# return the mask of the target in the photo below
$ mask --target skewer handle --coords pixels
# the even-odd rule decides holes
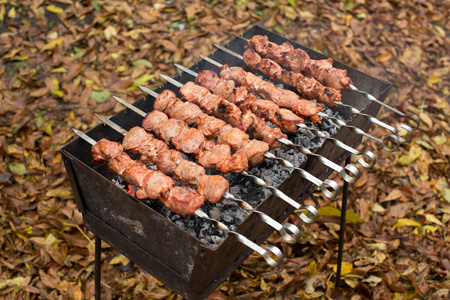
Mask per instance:
[[[209,216],[200,209],[196,209],[195,214],[199,217],[205,219],[211,222],[219,229],[232,235],[241,243],[260,254],[270,266],[274,267],[278,267],[280,263],[284,260],[284,256],[282,252],[276,247],[271,245],[268,245],[264,248],[260,246],[253,242],[243,235],[235,231],[231,231],[226,225],[215,219],[210,218]],[[278,259],[276,260],[272,258],[268,251],[272,252],[272,254]]]

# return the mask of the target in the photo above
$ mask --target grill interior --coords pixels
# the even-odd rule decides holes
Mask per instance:
[[[211,294],[253,251],[236,241],[234,237],[225,235],[206,221],[194,216],[183,219],[167,210],[164,205],[156,201],[140,201],[131,196],[115,183],[119,178],[108,171],[105,165],[92,165],[91,145],[80,139],[76,139],[62,149],[63,158],[79,209],[83,215],[85,226],[99,237],[182,296],[188,298],[204,298]],[[229,174],[224,177],[230,182],[230,192],[281,223],[295,210],[283,201],[271,195],[269,191],[258,186],[242,175]],[[274,230],[260,221],[257,216],[241,209],[233,202],[225,201],[217,205],[205,204],[202,210],[257,243],[262,243]],[[273,161],[267,161],[249,170],[250,174],[256,175],[300,202],[308,197],[308,192],[317,189],[313,184],[303,179],[297,174]],[[295,143],[301,144],[339,164],[350,154],[328,142],[316,138],[302,130],[299,134],[290,134],[289,139]],[[383,101],[391,87],[389,83],[377,79],[338,62],[334,62],[335,67],[347,69],[356,86]],[[284,146],[271,152],[292,162],[322,180],[326,179],[332,171],[313,158],[309,159],[292,148]],[[379,109],[379,105],[369,101],[359,94],[343,91],[343,103],[351,105],[365,113],[375,116]],[[329,132],[336,138],[353,147],[359,146],[360,138],[346,127],[338,130],[324,122],[320,129]],[[127,130],[141,124],[143,118],[126,108],[110,119]],[[87,133],[94,141],[106,138],[112,141],[122,141],[123,136],[107,126],[99,125]],[[345,119],[348,124],[367,130],[371,124],[362,116],[353,117],[341,109],[335,110],[328,109],[327,113]],[[257,34],[268,36],[271,41],[280,44],[288,40],[256,25],[243,34],[248,38]],[[210,57],[223,64],[245,67],[242,61],[221,51],[215,51]],[[145,112],[152,111],[154,98],[146,96],[133,104]],[[235,38],[225,46],[240,54],[244,51],[245,41]],[[314,59],[322,59],[327,57],[290,40],[294,47],[302,48]],[[202,60],[198,65],[190,67],[196,72],[206,68],[218,72],[218,68]],[[184,73],[174,79],[182,83],[195,80],[192,76]],[[158,93],[169,88],[178,94],[178,88],[166,83],[154,91]]]

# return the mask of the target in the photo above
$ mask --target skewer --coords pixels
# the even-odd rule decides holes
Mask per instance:
[[[360,178],[360,173],[358,169],[354,166],[350,164],[346,165],[345,169],[328,159],[320,155],[314,153],[304,146],[292,143],[291,141],[285,138],[279,138],[278,141],[286,145],[294,147],[301,153],[307,155],[314,157],[318,160],[323,164],[332,169],[338,172],[344,180],[350,183],[354,183]],[[163,79],[180,88],[184,85],[183,84],[167,76],[160,74]],[[345,170],[350,172],[354,175],[352,176],[346,173]],[[266,156],[266,152],[265,156],[270,159],[274,159],[273,156]],[[278,158],[275,159],[279,160]]]
[[[376,163],[376,157],[372,152],[368,151],[359,151],[353,148],[334,138],[328,136],[321,131],[311,128],[306,125],[301,123],[294,124],[302,129],[306,129],[313,134],[318,137],[328,139],[332,142],[337,146],[355,155],[364,155],[369,159],[369,163],[362,158],[357,161],[364,167],[367,168],[372,168]],[[199,74],[185,67],[178,64],[174,64],[177,68],[197,78]]]
[[[412,122],[413,120],[415,124],[412,129],[411,127],[405,124],[402,124],[401,127],[406,130],[411,134],[419,127],[420,123],[420,118],[416,115],[411,113],[407,114],[401,112],[395,108],[377,99],[377,98],[370,94],[364,91],[360,90],[355,86],[351,83],[349,82],[347,86],[349,90],[353,91],[358,92],[363,95],[367,99],[380,105],[401,116],[411,120]],[[236,35],[235,36],[246,41],[247,42],[249,42],[249,40],[242,36]],[[413,136],[411,135],[409,139],[405,140],[409,142],[412,138]]]
[[[211,218],[203,211],[199,207],[194,213],[197,217],[204,219],[213,223],[216,228],[234,236],[238,241],[253,250],[259,253],[265,260],[270,266],[275,267],[279,266],[284,259],[283,253],[276,247],[271,245],[267,245],[263,248],[250,240],[241,234],[235,231],[230,230],[226,225],[219,221]],[[81,138],[93,146],[97,142],[91,138],[87,135],[76,129],[72,130]],[[268,251],[272,252],[272,254],[278,259],[276,260],[272,258]]]
[[[254,183],[260,186],[264,187],[268,189],[276,196],[280,198],[287,203],[297,209],[305,209],[309,211],[316,219],[318,217],[318,213],[316,209],[312,206],[302,206],[298,203],[275,187],[269,185],[263,180],[255,176],[251,175],[244,171],[242,174],[252,179]],[[301,176],[306,179],[319,186],[323,194],[331,199],[337,198],[336,197],[341,188],[333,181],[327,179],[323,182],[309,173],[300,168],[296,168],[300,173]],[[118,97],[113,96],[116,101],[117,101],[136,113],[145,118],[147,114],[143,111],[131,104]],[[157,93],[145,87],[139,86],[143,91],[155,97],[159,97]],[[314,219],[311,219],[305,215],[301,213],[300,217],[304,222],[310,224],[314,222]],[[328,190],[326,185],[330,186],[334,190],[332,191]]]
[[[358,134],[363,135],[380,143],[384,150],[388,152],[393,152],[397,150],[399,146],[399,140],[396,135],[391,134],[387,134],[381,139],[376,138],[371,135],[366,133],[360,129],[356,127],[348,125],[343,121],[328,115],[322,112],[319,112],[318,115],[323,118],[326,118],[330,120],[334,121],[335,124],[339,123],[338,126],[342,127],[342,126],[350,128],[353,131]],[[224,65],[210,58],[200,55],[201,58],[216,66],[220,68]],[[394,141],[391,148],[388,143],[384,142],[383,139],[390,140]]]
[[[352,113],[356,115],[360,115],[366,118],[370,122],[378,125],[386,129],[394,134],[398,140],[402,143],[406,143],[410,142],[414,134],[412,130],[409,126],[407,126],[408,128],[403,127],[404,129],[408,131],[410,135],[409,139],[406,139],[399,137],[397,130],[391,126],[377,119],[370,115],[363,113],[357,109],[351,106],[338,101],[333,101],[334,104],[343,107],[347,108]],[[216,44],[214,44],[217,48],[233,56],[242,60],[244,60],[243,56],[232,51],[226,48]]]
[[[236,197],[227,191],[223,194],[223,198],[234,201],[243,209],[254,213],[265,223],[273,228],[278,231],[285,241],[291,244],[295,244],[300,237],[301,233],[297,226],[290,223],[281,224],[266,214],[253,208],[253,207],[246,202],[241,199],[236,198]],[[125,136],[129,133],[126,130],[110,120],[100,115],[96,114],[94,115],[105,124]],[[286,229],[290,231],[295,238],[294,238],[286,232]]]

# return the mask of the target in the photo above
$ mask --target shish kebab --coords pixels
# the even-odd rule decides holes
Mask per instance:
[[[154,110],[147,114],[138,108],[119,98],[114,96],[114,99],[125,106],[143,117],[142,127],[158,136],[162,137],[167,143],[171,144],[177,149],[188,154],[182,146],[177,144],[176,140],[190,140],[191,147],[194,147],[195,141],[189,139],[189,135],[180,131],[171,131],[172,138],[165,133],[165,125],[170,126],[171,120],[177,120],[179,125],[184,124],[187,128],[187,122],[196,122],[201,125],[199,121],[207,116],[211,123],[216,120],[218,124],[222,124],[221,129],[227,126],[224,121],[209,116],[203,113],[198,106],[191,103],[180,101],[172,91],[166,90],[159,94],[143,87],[139,87],[156,98],[154,104]],[[300,217],[302,221],[309,224],[313,223],[318,216],[317,210],[313,206],[307,205],[301,205],[276,188],[267,184],[264,180],[253,175],[248,174],[245,170],[248,168],[248,164],[243,168],[237,168],[243,175],[252,179],[255,184],[269,189],[273,194],[298,210],[304,209],[308,211],[308,215],[301,213]],[[294,166],[289,162],[281,158],[277,158],[284,164],[298,171],[301,176],[306,179],[319,186],[323,194],[329,198],[334,199],[341,188],[333,181],[327,179],[323,182],[309,173],[301,169]],[[262,149],[249,148],[247,153],[243,151],[247,146],[251,146],[255,140],[249,141],[247,136],[247,145],[236,152],[237,153],[250,154],[262,159],[265,156],[276,158],[274,155],[265,153],[266,150]],[[217,166],[223,162],[229,162],[234,163],[231,156],[216,164],[202,164],[201,155],[198,162],[206,168],[215,168],[220,171]],[[173,117],[180,119],[169,119],[165,112],[169,113]],[[179,104],[178,108],[182,108],[177,112],[184,112],[181,114],[177,113],[176,106],[177,102]],[[213,147],[214,142],[207,141],[212,144],[208,147]],[[203,144],[202,140],[197,140],[197,143]],[[333,191],[327,189],[326,185],[331,187]],[[219,132],[221,128],[217,128],[214,132]],[[199,131],[198,129],[190,128],[193,130]],[[314,219],[308,218],[312,215]],[[169,107],[167,103],[172,103]],[[199,127],[204,129],[203,125]],[[218,141],[221,139],[219,135]]]
[[[333,67],[333,61],[331,58],[320,60],[311,59],[305,51],[299,48],[295,49],[288,41],[279,46],[276,43],[270,42],[267,36],[256,35],[249,39],[239,36],[238,37],[247,41],[247,47],[252,49],[264,57],[271,59],[283,66],[287,67],[298,73],[302,72],[329,86],[338,90],[349,90],[358,92],[362,94],[369,100],[377,103],[399,115],[407,118],[415,122],[413,129],[417,129],[420,124],[420,120],[418,116],[412,113],[408,114],[401,112],[376,98],[372,95],[364,91],[358,89],[347,75],[347,70],[338,69]],[[408,124],[401,127],[410,132]]]
[[[219,95],[237,105],[243,110],[250,110],[259,117],[265,118],[288,132],[297,132],[299,128],[307,130],[317,137],[328,139],[334,144],[352,154],[357,155],[364,155],[369,159],[369,163],[362,158],[357,161],[365,168],[372,168],[376,162],[376,157],[371,151],[359,151],[334,138],[328,136],[323,132],[307,126],[303,124],[304,120],[289,110],[280,108],[273,102],[266,100],[258,99],[255,95],[251,93],[246,86],[236,87],[234,81],[221,78],[214,72],[209,70],[202,70],[198,73],[175,63],[177,68],[195,77],[195,83],[209,89],[213,93]]]
[[[249,88],[253,92],[266,99],[272,101],[281,107],[286,107],[291,105],[287,105],[285,100],[280,102],[281,97],[288,99],[291,101],[301,98],[299,95],[289,90],[283,89],[268,81],[265,81],[257,76],[250,72],[246,72],[242,67],[230,67],[217,62],[210,58],[200,55],[201,58],[220,68],[220,77],[229,80],[234,80],[238,85],[241,84]],[[332,122],[341,127],[346,127],[348,128],[357,134],[365,136],[381,144],[384,150],[388,152],[393,152],[399,148],[399,139],[394,134],[385,134],[384,139],[392,140],[392,144],[387,143],[382,139],[375,137],[354,126],[348,125],[340,119],[327,115],[319,111],[318,115],[328,119]]]
[[[285,84],[295,87],[302,93],[303,82],[300,80],[307,78],[300,74],[285,70],[275,62],[269,59],[265,58],[262,59],[256,52],[251,49],[247,50],[243,56],[219,45],[215,44],[216,47],[225,52],[238,58],[243,60],[246,65],[251,68],[260,72],[271,79],[276,81],[280,81]],[[376,124],[386,129],[392,133],[396,140],[402,143],[407,143],[413,138],[413,132],[411,128],[404,128],[410,135],[409,139],[404,139],[399,136],[397,130],[393,127],[381,121],[370,115],[366,114],[351,106],[335,100],[332,100],[332,104],[344,107],[354,114],[363,116],[371,123]],[[321,112],[317,113],[322,117],[327,117],[329,116]],[[318,102],[323,98],[330,99],[325,96],[323,97],[317,97]],[[324,102],[324,104],[328,104],[331,100]],[[325,91],[323,94],[328,95]],[[305,92],[305,96],[309,94]]]
[[[270,266],[277,267],[284,259],[283,253],[276,247],[271,245],[267,245],[263,248],[236,231],[230,230],[226,225],[219,221],[211,218],[199,208],[203,203],[206,198],[192,189],[178,186],[176,186],[171,178],[158,171],[147,169],[143,163],[132,160],[124,151],[120,144],[103,140],[97,142],[90,137],[79,130],[73,129],[76,134],[91,145],[95,163],[107,162],[109,167],[110,171],[124,178],[126,181],[139,187],[141,192],[135,194],[139,200],[150,199],[159,199],[172,211],[183,216],[194,214],[199,217],[213,223],[215,227],[235,237],[241,243],[260,254]],[[114,146],[102,149],[105,145],[110,143]],[[273,259],[268,251],[270,251],[278,260]],[[133,170],[139,170],[139,174],[133,174]]]
[[[146,132],[142,127],[137,126],[127,131],[112,121],[102,116],[95,114],[102,122],[125,136],[122,143],[123,148],[131,153],[140,154],[140,160],[145,163],[149,163],[157,166],[158,170],[167,175],[173,175],[175,179],[185,184],[196,186],[199,194],[204,195],[207,201],[211,203],[219,203],[223,198],[234,201],[243,209],[256,214],[261,220],[279,232],[285,241],[294,245],[301,235],[298,227],[290,223],[281,224],[266,214],[254,208],[246,202],[237,198],[228,192],[229,184],[226,179],[219,175],[207,175],[204,168],[196,163],[184,159],[179,151],[169,148],[165,142],[156,138],[151,134]],[[287,228],[295,237],[290,236],[286,231]]]
[[[180,88],[180,93],[185,101],[193,103],[200,106],[203,109],[226,121],[234,119],[241,119],[237,116],[243,115],[239,107],[220,96],[211,94],[209,90],[192,82],[187,82],[185,85],[167,76],[159,74],[161,77],[172,84]],[[323,156],[314,153],[304,146],[295,144],[285,138],[279,138],[275,140],[289,146],[295,147],[300,153],[314,157],[323,164],[339,173],[344,180],[350,183],[354,183],[360,178],[360,172],[356,167],[350,164],[346,165],[345,169]],[[224,106],[231,109],[227,110],[233,113],[228,114],[222,110]],[[265,156],[268,158],[278,160],[278,158]],[[353,176],[346,173],[346,170],[353,174]],[[234,128],[239,125],[231,124]],[[259,120],[259,117],[254,116]],[[246,114],[250,112],[247,110]]]

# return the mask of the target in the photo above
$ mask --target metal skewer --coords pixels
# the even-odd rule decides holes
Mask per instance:
[[[361,158],[358,161],[363,167],[368,168],[372,168],[376,163],[376,157],[372,152],[368,151],[359,151],[353,148],[334,138],[328,136],[321,131],[311,128],[304,124],[299,123],[294,125],[299,126],[297,127],[307,130],[316,136],[322,138],[328,139],[334,143],[337,146],[355,155],[364,155],[370,160],[368,162]],[[185,67],[178,64],[174,64],[177,68],[197,78],[199,74]],[[283,143],[283,141],[279,141]]]
[[[415,124],[412,129],[410,126],[403,123],[401,126],[404,129],[409,133],[409,138],[404,139],[399,136],[400,143],[407,143],[411,141],[414,135],[414,131],[419,127],[420,123],[420,118],[416,115],[412,113],[406,114],[387,104],[381,101],[372,95],[364,91],[360,90],[352,84],[348,83],[348,88],[353,91],[360,93],[366,97],[369,100],[378,104],[403,117],[407,118],[414,122]],[[248,42],[249,40],[242,36],[236,35],[235,36]]]
[[[399,141],[398,137],[392,134],[385,134],[382,140],[371,135],[366,133],[362,130],[354,126],[348,125],[343,121],[328,115],[322,112],[319,112],[318,115],[323,118],[326,118],[330,120],[335,121],[334,123],[338,126],[342,127],[348,127],[356,133],[367,137],[374,140],[382,145],[383,149],[389,152],[393,152],[397,150],[399,146]],[[224,65],[217,62],[211,58],[200,55],[201,58],[216,66],[220,68]],[[392,147],[389,147],[389,144],[383,141],[383,139],[392,140],[394,142]],[[339,123],[339,125],[336,124]]]
[[[284,256],[282,252],[276,247],[271,245],[267,245],[263,248],[250,240],[241,234],[235,231],[230,230],[226,225],[219,221],[211,218],[204,212],[200,209],[195,210],[195,215],[212,223],[213,223],[216,228],[234,236],[238,241],[253,250],[259,253],[271,267],[277,267],[284,260]],[[90,144],[94,146],[97,142],[87,135],[76,129],[72,130],[81,138]],[[278,259],[276,260],[272,258],[268,251],[272,252],[272,254]]]
[[[311,206],[307,206],[303,207],[291,198],[276,188],[267,184],[261,179],[255,176],[250,175],[246,172],[241,173],[245,176],[252,178],[256,184],[266,188],[270,190],[274,194],[290,205],[297,209],[301,209],[303,208],[309,211],[316,218],[318,217],[318,213],[316,209]],[[301,176],[306,179],[319,186],[323,194],[327,197],[331,199],[337,198],[336,197],[339,192],[340,188],[336,182],[327,179],[323,182],[317,178],[307,172],[303,170],[298,168]],[[147,114],[143,111],[129,103],[117,97],[113,96],[115,100],[122,104],[131,110],[145,118]],[[139,86],[143,91],[155,97],[155,99],[158,95],[157,93],[145,87]],[[315,221],[312,219],[301,213],[300,218],[307,223],[311,224]],[[334,190],[330,192],[327,188],[327,185],[331,187]],[[255,182],[255,178],[259,182]],[[320,185],[317,183],[321,183]]]
[[[239,206],[245,210],[255,213],[262,221],[273,228],[278,231],[285,241],[291,244],[295,244],[300,237],[301,237],[301,233],[297,226],[290,223],[281,224],[266,214],[253,208],[253,207],[246,202],[242,200],[237,198],[233,195],[227,191],[223,196],[224,199],[235,201]],[[123,135],[126,136],[128,132],[126,130],[110,120],[100,115],[96,114],[94,115],[105,124],[112,128]],[[289,230],[295,238],[294,238],[285,231]]]
[[[412,139],[413,135],[412,129],[408,131],[411,135],[409,140],[404,139],[399,137],[397,130],[391,126],[377,119],[370,115],[362,113],[357,109],[349,105],[343,104],[342,102],[334,101],[332,102],[335,104],[344,107],[350,110],[352,114],[360,115],[368,119],[369,122],[376,124],[390,131],[396,136],[399,141],[399,142],[406,143],[410,141]],[[232,51],[226,48],[216,44],[214,44],[217,48],[233,56],[243,60],[243,56]]]
[[[328,159],[320,155],[316,154],[312,152],[307,148],[301,145],[294,144],[289,140],[285,138],[276,139],[286,145],[295,147],[300,153],[314,157],[318,160],[323,164],[332,169],[338,172],[344,180],[350,183],[354,183],[360,178],[360,173],[358,169],[354,166],[350,164],[346,165],[345,169]],[[180,88],[184,85],[183,84],[167,76],[160,74],[163,79]],[[354,175],[352,176],[346,173],[345,170],[350,172]],[[266,156],[268,158],[272,158],[267,156]]]

